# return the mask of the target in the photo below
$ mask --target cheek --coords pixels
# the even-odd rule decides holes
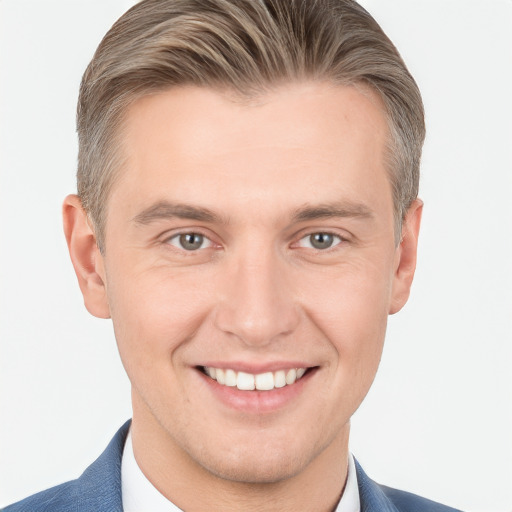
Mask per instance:
[[[147,374],[158,372],[158,368],[165,370],[172,364],[177,350],[190,339],[203,321],[209,310],[208,298],[212,293],[199,285],[197,281],[191,282],[189,276],[155,270],[132,273],[123,272],[122,267],[112,271],[108,293],[112,319],[121,357],[129,375],[135,372]]]
[[[391,272],[383,265],[371,265],[365,264],[347,266],[329,274],[326,279],[312,279],[303,284],[310,290],[302,295],[309,298],[305,307],[308,315],[336,352],[335,365],[339,374],[338,379],[350,380],[354,385],[349,388],[357,394],[366,392],[374,377],[380,361],[387,323],[391,285]]]
[[[387,265],[381,263],[373,264],[366,261],[356,261],[325,273],[309,275],[307,279],[301,278],[303,289],[301,295],[304,299],[306,308],[313,317],[330,332],[351,333],[351,337],[358,337],[357,332],[362,336],[373,331],[380,332],[386,324],[392,286],[392,277],[391,264]]]

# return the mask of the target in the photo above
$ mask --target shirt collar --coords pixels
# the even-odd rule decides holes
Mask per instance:
[[[135,460],[133,449],[131,431],[128,434],[124,448],[121,465],[121,480],[123,508],[124,512],[140,512],[144,511],[161,512],[183,512],[159,492],[145,476]]]
[[[124,512],[138,512],[151,510],[153,512],[184,512],[162,495],[151,483],[142,472],[137,463],[134,456],[131,433],[130,430],[125,444],[122,458],[121,471],[122,493],[123,508]],[[347,482],[342,497],[334,512],[360,512],[360,504],[356,470],[353,456],[350,453],[349,458]]]
[[[348,462],[348,470],[347,479],[343,494],[337,507],[334,512],[360,512],[360,504],[359,493],[356,469],[353,455],[349,453]]]

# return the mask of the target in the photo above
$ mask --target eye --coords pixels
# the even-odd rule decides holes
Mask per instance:
[[[338,236],[331,233],[323,232],[316,232],[318,233],[313,233],[303,238],[299,241],[299,245],[302,247],[310,248],[318,250],[325,250],[337,245],[342,242],[342,238]]]
[[[187,251],[195,251],[207,248],[212,246],[212,242],[208,238],[201,234],[192,232],[190,233],[186,233],[178,234],[168,239],[168,243],[180,249],[183,249]]]

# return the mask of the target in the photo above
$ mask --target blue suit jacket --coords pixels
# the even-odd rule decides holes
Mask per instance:
[[[86,469],[84,473],[77,479],[57,486],[34,495],[7,507],[0,512],[122,512],[121,469],[121,461],[123,449],[130,424],[129,420],[116,434],[100,457]],[[364,472],[356,460],[356,466],[361,506],[361,512],[461,512],[456,510],[415,495],[380,485],[372,481]]]

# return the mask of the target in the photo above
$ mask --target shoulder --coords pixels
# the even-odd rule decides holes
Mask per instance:
[[[54,487],[28,497],[20,501],[1,510],[0,512],[52,512],[56,511],[63,512],[71,512],[71,510],[76,510],[77,488],[77,481],[75,480]]]
[[[57,486],[33,495],[3,509],[0,512],[75,512],[79,511],[86,512],[92,511],[113,512],[122,512],[121,471],[121,461],[124,445],[130,424],[130,420],[121,427],[100,457],[89,466],[79,478]]]
[[[458,510],[433,501],[414,494],[385,486],[379,485],[380,488],[386,496],[400,512],[461,512]]]
[[[461,511],[435,502],[411,493],[388,487],[377,483],[368,477],[356,459],[355,462],[361,506],[362,512],[461,512]]]

